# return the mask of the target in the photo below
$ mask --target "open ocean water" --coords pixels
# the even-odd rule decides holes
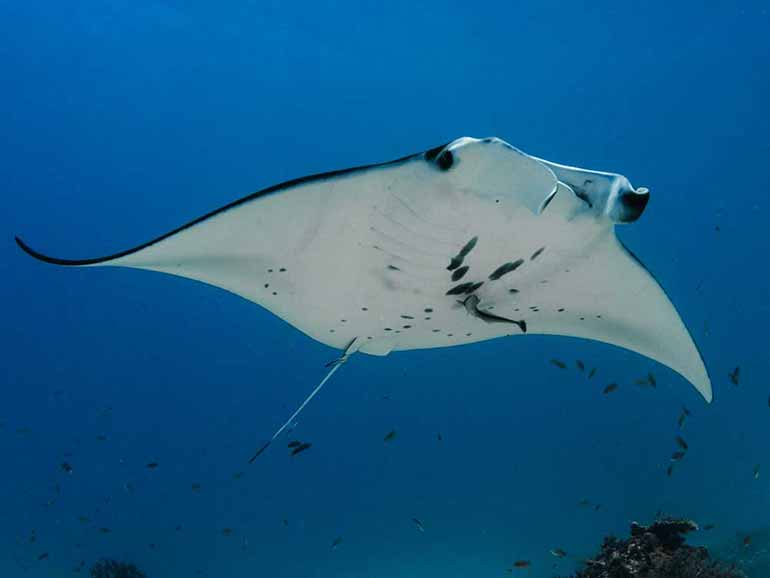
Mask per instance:
[[[228,2],[0,2],[0,232],[0,392],[0,577],[45,578],[84,575],[99,557],[132,561],[151,578],[240,577],[455,578],[504,576],[517,559],[532,562],[512,574],[535,578],[567,575],[611,533],[625,536],[630,521],[650,522],[658,512],[716,525],[691,539],[751,562],[770,546],[770,299],[770,178],[770,7],[767,2]],[[319,381],[338,352],[311,339],[265,310],[218,288],[176,277],[120,268],[64,269],[36,262],[17,249],[14,234],[50,254],[78,257],[107,254],[144,242],[252,191],[303,175],[393,159],[465,136],[498,136],[530,154],[560,163],[621,173],[651,190],[651,201],[640,221],[618,228],[618,234],[660,280],[698,343],[713,380],[715,401],[709,406],[681,376],[649,359],[608,345],[565,337],[505,338],[458,347],[352,357],[300,417],[297,429],[249,466],[251,453]],[[688,442],[687,456],[667,475],[676,434]],[[293,458],[284,446],[293,436],[314,444]],[[592,381],[576,367],[577,359],[598,370]],[[657,388],[634,384],[652,371]],[[676,423],[684,405],[691,411],[682,431]],[[755,536],[749,548],[737,548],[745,535]],[[569,553],[561,560],[548,553],[556,547]],[[770,575],[755,563],[752,578]],[[740,366],[737,386],[728,376]]]

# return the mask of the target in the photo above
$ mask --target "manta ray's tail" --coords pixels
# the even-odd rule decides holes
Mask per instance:
[[[339,358],[328,364],[331,368],[323,379],[305,399],[297,409],[272,436],[271,438],[258,449],[248,462],[251,463],[268,448],[273,441],[288,427],[307,405],[323,387],[326,383],[337,370],[357,349],[358,338],[354,338],[345,349],[343,354]]]

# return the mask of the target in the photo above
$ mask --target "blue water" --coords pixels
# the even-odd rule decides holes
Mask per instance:
[[[0,577],[66,577],[79,562],[111,557],[136,562],[151,578],[501,576],[517,558],[533,561],[523,576],[543,578],[573,570],[573,558],[558,561],[547,552],[558,546],[576,557],[590,555],[607,532],[625,533],[630,520],[650,521],[658,510],[718,525],[698,541],[724,544],[770,523],[768,336],[770,309],[768,166],[770,159],[770,10],[765,2],[536,2],[229,2],[0,2],[0,162],[1,388]],[[622,173],[653,191],[646,214],[618,234],[661,280],[702,349],[714,382],[715,400],[709,407],[679,375],[631,352],[577,339],[532,336],[379,357],[354,356],[303,415],[296,435],[313,442],[311,450],[291,459],[280,444],[248,467],[249,455],[319,380],[336,351],[313,341],[268,312],[221,290],[180,278],[126,269],[63,269],[33,261],[15,247],[17,233],[44,251],[74,257],[107,254],[142,242],[256,189],[310,173],[377,162],[424,150],[464,135],[501,137],[531,154],[566,164]],[[665,474],[683,404],[693,412],[683,431],[691,450],[670,479]],[[599,370],[591,383],[574,368],[576,358]],[[632,385],[650,370],[658,377],[657,390]],[[731,385],[726,374],[740,364],[740,386]],[[610,380],[622,385],[612,396],[600,394]],[[561,371],[548,362],[555,356],[570,365]],[[393,428],[398,437],[387,445],[382,437]],[[764,466],[759,481],[751,475],[755,463]]]

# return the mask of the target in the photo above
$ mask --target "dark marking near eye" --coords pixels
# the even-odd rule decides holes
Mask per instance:
[[[516,294],[514,293],[519,293],[519,290],[517,289],[511,288],[510,290],[509,288],[509,293]]]
[[[447,268],[447,270],[452,270],[456,269],[461,266],[465,258],[476,245],[478,240],[478,236],[474,236],[471,240],[467,242],[456,256],[451,259],[450,264]]]
[[[463,277],[467,272],[469,270],[469,266],[462,266],[453,271],[453,272],[451,276],[451,280],[453,281],[457,281]]]
[[[524,259],[519,259],[513,262],[508,262],[500,266],[488,276],[490,280],[499,280],[502,276],[515,270],[519,267],[524,263]]]
[[[434,161],[436,158],[450,143],[447,143],[430,149],[424,153],[424,156],[427,161]]]
[[[413,316],[405,315],[401,315],[401,318],[406,319],[414,319],[414,317]]]
[[[436,164],[441,170],[445,171],[451,168],[454,162],[454,156],[452,152],[448,150],[441,152],[436,159]]]
[[[542,254],[546,247],[542,247],[535,251],[530,258],[530,260],[534,260],[541,254]]]
[[[576,196],[581,200],[587,204],[589,208],[593,208],[593,204],[585,190],[574,186],[573,189]]]
[[[390,270],[396,271],[400,271],[401,270],[397,267],[393,265],[389,265],[386,267]]]

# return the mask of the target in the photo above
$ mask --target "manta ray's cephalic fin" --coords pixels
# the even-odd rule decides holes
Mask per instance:
[[[359,340],[357,336],[349,343],[340,357],[327,364],[326,367],[332,367],[319,384],[315,388],[305,399],[297,409],[272,436],[269,440],[262,445],[249,460],[249,463],[253,463],[257,457],[263,453],[269,446],[294,420],[323,387],[340,366],[346,362],[350,356],[358,350]]]

